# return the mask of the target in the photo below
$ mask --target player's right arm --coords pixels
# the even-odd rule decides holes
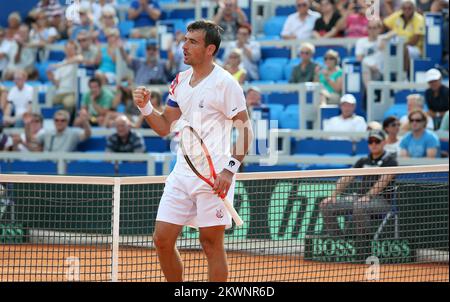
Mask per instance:
[[[174,124],[181,116],[181,110],[177,107],[169,105],[165,107],[164,112],[160,113],[153,109],[150,100],[150,91],[144,87],[139,87],[134,90],[133,95],[134,103],[140,110],[143,115],[145,120],[152,129],[159,135],[163,137],[168,135],[171,131],[171,128]]]

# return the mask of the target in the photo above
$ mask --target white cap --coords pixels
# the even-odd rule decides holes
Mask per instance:
[[[428,70],[425,75],[426,78],[426,82],[434,81],[436,80],[440,80],[442,76],[439,70],[433,68],[429,70]]]
[[[341,97],[340,102],[341,104],[344,103],[356,104],[356,100],[354,96],[351,94],[346,94]]]

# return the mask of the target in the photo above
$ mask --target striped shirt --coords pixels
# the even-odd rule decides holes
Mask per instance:
[[[132,153],[142,153],[146,151],[145,144],[142,135],[133,131],[130,131],[127,141],[122,141],[122,139],[115,133],[108,137],[107,141],[106,152],[119,152],[123,153],[127,152]]]
[[[45,5],[42,0],[37,4],[37,9],[40,11],[44,11],[47,17],[60,16],[63,14],[63,8],[60,4],[58,0],[50,0],[47,2],[49,3]],[[70,3],[70,1],[66,1],[69,3]]]

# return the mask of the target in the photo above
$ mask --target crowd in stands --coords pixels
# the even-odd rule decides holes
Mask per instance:
[[[24,135],[7,137],[1,134],[0,150],[57,151],[74,151],[78,143],[90,137],[92,126],[99,127],[116,128],[116,133],[108,138],[107,151],[118,152],[145,152],[144,140],[133,128],[148,127],[134,105],[131,91],[136,85],[169,84],[176,74],[188,68],[183,62],[183,31],[175,31],[167,52],[167,58],[162,58],[158,37],[158,21],[162,20],[163,10],[157,0],[130,0],[126,18],[135,24],[129,33],[121,32],[116,0],[82,1],[77,14],[70,14],[74,7],[61,5],[58,0],[40,0],[25,18],[16,12],[10,13],[7,28],[0,28],[0,76],[3,81],[15,81],[12,87],[0,86],[2,127],[24,127]],[[424,95],[413,94],[408,97],[408,115],[403,117],[390,116],[378,124],[354,113],[358,100],[350,94],[343,94],[343,80],[342,59],[337,51],[330,49],[317,61],[314,43],[300,41],[325,38],[357,38],[354,57],[362,63],[362,81],[366,87],[369,81],[381,79],[383,67],[382,52],[391,37],[398,36],[406,38],[404,70],[409,71],[410,59],[423,55],[425,27],[424,12],[440,12],[449,5],[447,0],[396,0],[384,1],[380,8],[381,18],[368,20],[366,13],[370,9],[365,0],[295,0],[296,11],[287,17],[280,34],[281,39],[299,39],[298,60],[288,78],[289,83],[316,82],[322,84],[321,105],[339,105],[341,113],[325,122],[322,130],[355,132],[382,128],[386,133],[386,149],[406,157],[439,157],[439,140],[433,132],[442,129],[448,132],[448,87],[442,84],[442,70],[432,69],[426,75],[429,88]],[[223,28],[224,52],[216,60],[241,84],[260,80],[260,66],[262,62],[261,44],[253,35],[248,16],[238,5],[236,0],[218,0],[213,20]],[[64,45],[64,58],[48,65],[44,73],[47,81],[56,90],[50,103],[62,109],[53,114],[54,129],[44,129],[42,115],[34,113],[32,108],[33,88],[28,82],[42,79],[42,74],[36,67],[36,63],[48,62],[50,46],[62,41]],[[79,66],[93,72],[86,91],[79,100],[75,83]],[[264,107],[263,95],[258,87],[254,86],[245,92],[249,108]],[[130,52],[127,42],[133,39],[146,39],[143,51]],[[165,102],[161,93],[154,90],[151,99],[156,110],[162,110]],[[131,72],[131,77],[117,78],[119,56]],[[448,51],[442,59],[448,58]]]

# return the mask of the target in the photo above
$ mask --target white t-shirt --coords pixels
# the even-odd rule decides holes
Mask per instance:
[[[201,137],[209,151],[217,174],[225,167],[231,154],[231,140],[232,118],[239,112],[246,110],[246,103],[242,88],[236,80],[226,71],[221,67],[215,64],[215,67],[211,73],[199,83],[195,87],[191,87],[189,83],[193,72],[192,68],[178,74],[176,78],[172,83],[169,93],[168,106],[178,106],[182,113],[180,120],[181,123],[186,123],[193,127]],[[177,156],[177,162],[174,168],[174,173],[189,176],[195,176],[184,158],[180,147]]]
[[[13,43],[12,42],[5,39],[0,43],[0,54],[2,54],[5,56],[1,59],[0,60],[0,70],[5,70],[8,64],[8,62],[10,59],[9,55],[10,55],[13,45]]]
[[[69,93],[73,93],[75,92],[75,88],[77,75],[77,71],[78,65],[76,64],[70,64],[59,67],[55,70],[54,75],[56,80],[59,81],[59,84],[56,91],[57,94]],[[65,62],[66,60],[62,61]]]
[[[295,35],[297,39],[309,39],[312,37],[312,33],[314,28],[315,22],[322,15],[309,9],[307,18],[302,21],[298,12],[289,15],[284,24],[281,34],[281,36],[290,35]]]
[[[15,116],[21,118],[24,113],[28,110],[28,104],[32,104],[33,96],[33,87],[27,84],[26,83],[22,89],[23,90],[19,90],[17,86],[14,86],[9,92],[7,98],[8,102],[12,103],[14,105],[15,111]]]
[[[349,132],[351,133],[356,132],[363,132],[367,131],[367,125],[365,119],[362,117],[354,114],[351,118],[344,119],[341,115],[333,117],[324,121],[324,131],[328,131]],[[348,139],[348,137],[330,137],[330,139],[344,140]]]
[[[383,58],[382,53],[380,49],[380,38],[376,41],[369,41],[368,37],[364,37],[357,40],[355,47],[355,56],[364,56],[362,63],[369,66],[373,66],[377,67],[380,72],[383,68],[382,63]]]

